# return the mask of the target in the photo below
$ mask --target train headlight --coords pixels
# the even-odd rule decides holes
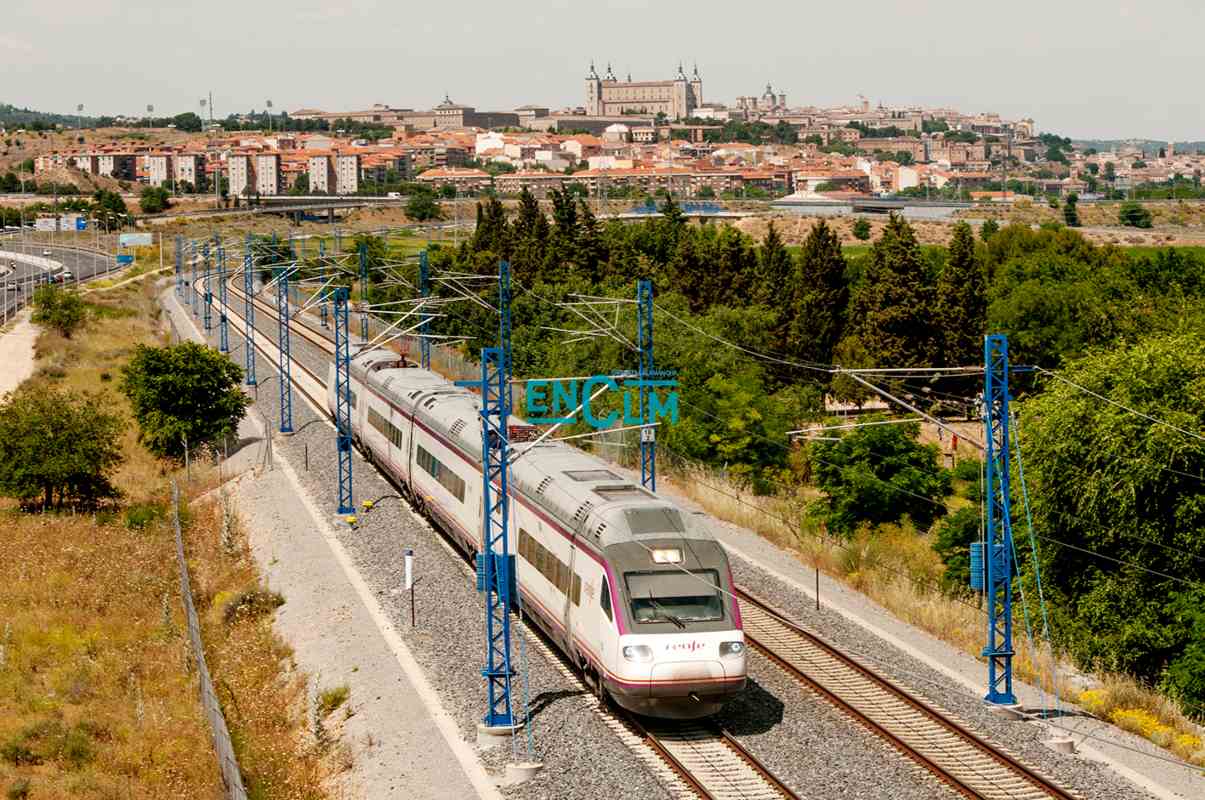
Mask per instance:
[[[681,563],[682,559],[682,553],[681,549],[675,548],[665,548],[663,549],[652,549],[652,556],[654,563],[661,564],[674,564]]]
[[[729,642],[724,642],[720,644],[720,655],[723,657],[734,656],[738,656],[743,654],[745,650],[745,646],[743,642],[739,641],[733,641]]]
[[[622,654],[626,660],[641,663],[646,663],[652,661],[653,657],[653,652],[651,647],[644,645],[627,645],[622,648]]]

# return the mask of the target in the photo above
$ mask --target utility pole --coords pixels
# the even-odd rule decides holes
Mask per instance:
[[[183,298],[183,292],[182,245],[182,236],[177,235],[175,239],[175,271],[176,293],[178,298]]]
[[[203,246],[203,253],[205,266],[204,281],[205,284],[203,298],[203,325],[205,333],[208,334],[212,328],[212,297],[211,274],[211,265],[209,244],[207,240]]]
[[[1009,403],[1008,377],[1009,373],[1008,342],[1006,335],[985,336],[985,374],[984,397],[986,508],[984,550],[987,634],[983,655],[988,661],[988,684],[985,701],[1004,706],[1017,704],[1013,689],[1012,658],[1014,653],[1012,639],[1012,560],[1013,546],[1011,526]]]

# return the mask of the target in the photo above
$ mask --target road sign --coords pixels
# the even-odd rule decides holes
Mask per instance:
[[[149,233],[127,233],[119,235],[119,246],[123,247],[140,246],[149,246],[153,244],[153,234]]]
[[[75,231],[83,231],[87,229],[87,220],[82,217],[78,217],[75,222]]]
[[[134,256],[131,254],[120,254],[116,256],[116,263],[119,265],[126,265],[134,263]]]

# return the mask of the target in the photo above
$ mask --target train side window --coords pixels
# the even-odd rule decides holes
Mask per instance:
[[[613,617],[610,594],[607,580],[604,576],[601,583],[600,594],[600,604],[604,613],[608,619],[613,621]]]
[[[572,601],[574,605],[580,605],[581,585],[581,577],[575,573],[572,576]]]

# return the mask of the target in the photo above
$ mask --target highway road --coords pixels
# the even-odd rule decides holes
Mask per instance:
[[[116,268],[114,256],[77,248],[35,243],[22,243],[11,235],[0,236],[0,252],[17,253],[40,257],[47,257],[62,264],[65,269],[73,273],[72,282],[84,281],[112,271]],[[27,302],[36,283],[44,277],[45,273],[39,266],[11,259],[12,273],[0,275],[0,286],[4,295],[0,300],[0,320],[10,316]],[[0,269],[7,273],[10,266],[10,259],[0,256]],[[43,256],[46,251],[50,252],[50,256]]]

